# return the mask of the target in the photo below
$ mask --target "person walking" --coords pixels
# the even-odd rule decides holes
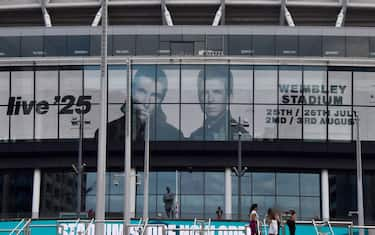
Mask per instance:
[[[278,224],[275,212],[273,211],[272,210],[270,217],[270,222],[268,231],[268,235],[278,235]]]
[[[257,209],[258,205],[256,204],[252,204],[249,215],[250,219],[250,223],[251,235],[257,235],[258,233],[258,216]]]
[[[290,210],[290,213],[291,217],[287,220],[287,224],[289,229],[289,234],[291,235],[295,235],[296,227],[296,214],[295,210]]]

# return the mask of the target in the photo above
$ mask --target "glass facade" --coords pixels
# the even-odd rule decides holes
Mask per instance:
[[[316,217],[320,218],[321,214],[320,197],[320,174],[316,173],[272,172],[246,172],[244,176],[241,179],[241,215],[242,219],[247,219],[250,212],[250,206],[255,203],[258,204],[258,213],[261,219],[265,218],[268,209],[273,208],[281,212],[288,211],[292,209],[296,211],[299,220],[309,220]],[[238,214],[238,176],[232,176],[232,192],[233,197],[232,201],[234,218],[236,218]]]
[[[244,135],[255,140],[272,139],[288,139],[312,141],[350,141],[356,138],[353,132],[353,111],[358,112],[361,117],[361,140],[375,140],[375,130],[371,122],[375,114],[375,100],[373,92],[375,71],[369,69],[308,66],[282,66],[191,64],[158,65],[154,64],[143,65],[135,64],[132,68],[134,139],[143,139],[145,115],[150,114],[151,139],[159,141],[191,140],[196,141],[224,141],[234,139],[235,130],[231,124],[241,119],[247,121],[250,125],[242,130]],[[0,139],[5,140],[78,139],[78,130],[70,122],[82,112],[88,123],[84,131],[85,138],[93,138],[99,125],[100,91],[100,71],[98,66],[62,66],[58,67],[19,67],[0,72],[0,121],[2,119]],[[109,135],[112,140],[119,140],[124,136],[123,129],[117,126],[124,123],[127,67],[123,65],[109,65],[108,70],[108,109]]]
[[[281,56],[346,57],[359,57],[363,58],[374,57],[373,36],[353,36],[349,33],[345,36],[332,35],[328,36],[315,35],[313,30],[311,35],[306,34],[298,35],[298,32],[289,35],[259,34],[226,34],[218,35],[203,34],[197,35],[181,34],[177,35],[171,34],[156,34],[134,35],[110,34],[108,37],[108,56],[127,56],[131,55],[142,56],[148,55],[159,56],[170,56],[174,55],[183,56],[190,56],[194,55],[207,56]],[[0,37],[0,57],[23,57],[68,56],[96,56],[100,55],[100,35],[70,35],[67,32],[66,35],[22,36],[7,36],[5,35]]]

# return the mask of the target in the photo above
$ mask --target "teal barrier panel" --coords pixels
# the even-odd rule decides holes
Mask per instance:
[[[89,220],[83,220],[78,224],[73,220],[33,220],[30,226],[30,235],[74,235],[79,234],[76,232],[83,232],[87,230],[89,235],[95,235],[95,225],[91,224],[89,228],[88,226],[90,222]],[[194,235],[193,233],[189,233],[188,231],[178,231],[178,229],[194,229],[199,232],[199,227],[194,227],[194,222],[190,220],[150,220],[148,224],[162,224],[168,227],[172,231],[168,231],[168,235]],[[225,221],[212,221],[210,229],[219,229],[222,231],[211,231],[209,235],[242,235],[237,231],[230,231],[233,230],[244,229],[248,224],[247,222]],[[106,235],[122,235],[123,229],[122,221],[114,221],[106,222],[105,225]],[[316,235],[316,232],[312,224],[297,224],[296,235]],[[20,221],[4,221],[0,222],[0,229],[13,229]],[[348,227],[342,226],[335,226],[333,228],[335,235],[349,235]],[[151,228],[150,227],[148,235],[161,235],[161,229]],[[130,230],[130,234],[134,235],[138,235],[138,232],[134,226]],[[132,220],[130,224],[138,224],[139,220]],[[290,235],[286,225],[285,230],[285,235]],[[9,234],[9,230],[8,232],[0,232],[0,235]],[[358,235],[358,230],[354,230],[353,235]],[[261,235],[267,235],[263,230]],[[321,232],[329,232],[329,230],[324,230]],[[250,233],[248,229],[246,233]],[[367,230],[365,235],[368,235]],[[198,232],[194,234],[199,235]]]

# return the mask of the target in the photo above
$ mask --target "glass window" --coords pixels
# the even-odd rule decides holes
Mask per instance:
[[[171,191],[171,192],[176,193],[176,172],[157,172],[157,194],[162,194],[163,196],[166,192],[166,187],[169,187]],[[182,175],[183,175],[181,172],[181,178],[183,178]],[[182,185],[181,186],[182,188]]]
[[[32,203],[31,196],[33,192],[33,174],[31,169],[29,170],[23,169],[22,171],[4,172],[0,173],[0,185],[1,189],[0,202],[2,202],[2,218],[6,218],[27,217],[31,217]]]
[[[199,218],[203,217],[203,203],[204,197],[200,195],[182,195],[181,198],[181,211],[180,209],[181,218],[192,218],[199,217]]]
[[[282,196],[299,196],[299,174],[295,173],[276,173],[276,194]]]
[[[251,181],[252,177],[250,176],[253,175],[249,172],[245,172],[245,173],[241,178],[241,195],[251,195],[251,189],[252,185]],[[232,174],[232,195],[234,196],[239,194],[237,184],[238,186],[238,178],[236,175]]]
[[[255,66],[254,74],[255,84],[254,82],[255,103],[258,104],[276,104],[277,102],[277,68],[273,66]]]
[[[137,35],[136,42],[136,55],[157,55],[159,54],[158,49],[159,51],[159,36],[157,35]]]
[[[202,172],[181,172],[180,176],[181,178],[181,185],[180,183],[181,190],[181,194],[203,194],[204,190],[204,173]]]
[[[100,122],[100,105],[96,104],[92,104],[94,105],[91,105],[90,111],[84,114],[84,119],[85,123],[83,124],[84,126],[84,137],[87,138],[93,138],[95,135],[96,130],[99,128]]]
[[[372,123],[375,119],[375,108],[371,107],[354,107],[354,111],[359,115],[360,119],[360,134],[361,140],[375,140],[375,125]],[[353,131],[353,140],[356,140],[357,136],[356,126],[354,126]]]
[[[43,45],[43,36],[23,36],[21,39],[21,56],[24,57],[43,56],[44,56]]]
[[[58,95],[58,71],[56,70],[49,70],[45,71],[36,71],[35,74],[35,93],[36,101],[38,102],[44,100],[48,102],[50,104],[57,104],[56,99]]]
[[[329,105],[336,105],[333,107],[329,106],[329,113],[328,128],[329,139],[344,140],[351,140],[351,132],[353,123],[352,116],[351,107],[341,107],[337,105],[351,105],[352,98],[351,79],[351,72],[341,71],[329,71],[328,73],[329,83],[328,88],[328,93],[330,101]]]
[[[160,105],[160,104],[156,106],[156,113],[157,113],[155,122],[156,130],[156,140],[168,140],[172,141],[179,140],[180,137],[182,137],[182,133],[179,131],[180,127],[179,120],[180,122],[180,108],[179,104],[164,104]]]
[[[342,220],[349,219],[353,219],[348,216],[348,211],[355,211],[357,207],[356,192],[357,183],[356,182],[356,177],[354,172],[334,172],[330,171],[329,173],[330,203],[330,214],[331,218]],[[365,193],[367,190],[364,190]],[[366,183],[363,185],[367,185]]]
[[[78,126],[74,125],[73,125],[72,121],[75,119],[79,120],[80,115],[75,112],[73,112],[79,108],[75,105],[72,105],[72,106],[64,104],[65,105],[60,105],[59,118],[59,128],[60,138],[75,138],[73,139],[79,138],[79,130]]]
[[[320,175],[318,174],[301,174],[300,177],[300,183],[301,191],[301,195],[306,196],[320,196]]]
[[[370,57],[374,57],[375,55],[375,37],[371,37],[370,40],[370,44],[369,55]]]
[[[322,55],[322,37],[320,36],[314,36],[308,35],[310,36],[299,36],[299,55],[302,56],[317,56],[321,57]]]
[[[348,58],[349,57],[368,57],[369,55],[369,38],[365,37],[346,37],[346,41],[347,45],[346,50]]]
[[[237,65],[233,66],[231,66],[230,69],[229,76],[233,76],[233,80],[232,84],[230,81],[230,102],[233,103],[240,103],[251,104],[253,100],[253,66]]]
[[[204,130],[203,125],[203,114],[202,109],[200,104],[182,104],[181,107],[181,130],[183,134],[184,138],[189,138],[189,140],[203,140],[204,136],[203,135]]]
[[[275,105],[255,105],[254,108],[254,137],[258,139],[275,139],[277,136],[277,106]]]
[[[302,72],[301,67],[294,67],[291,66],[287,67],[280,67],[279,74],[279,105],[276,117],[278,117],[277,121],[279,124],[279,138],[284,139],[300,139],[302,134],[302,107],[303,101],[300,101],[303,99],[302,90]]]
[[[223,188],[224,182],[224,174],[221,172],[206,172],[205,175],[205,194],[224,194],[224,186]],[[213,212],[216,210],[217,206],[216,206],[213,211]]]
[[[351,105],[352,103],[352,96],[351,77],[351,72],[349,71],[329,71],[328,74],[328,94],[331,98],[328,99],[329,106],[330,105]]]
[[[275,207],[275,197],[274,195],[272,196],[253,196],[252,204],[253,203],[257,203],[258,205],[257,214],[258,212],[259,218],[261,218],[262,219],[266,217],[268,208],[272,208]]]
[[[70,56],[88,56],[90,51],[90,36],[88,35],[76,35],[72,36],[67,36],[67,55]]]
[[[229,55],[251,55],[253,54],[252,43],[252,36],[250,35],[229,35],[228,37],[228,41]]]
[[[158,66],[157,77],[157,81],[156,88],[158,92],[159,93],[163,94],[164,97],[161,102],[166,103],[179,103],[180,99],[180,66],[178,65],[160,65]]]
[[[375,106],[375,73],[373,72],[355,72],[353,73],[354,93],[354,105],[358,105]]]
[[[10,73],[6,71],[2,72],[1,70],[0,75],[0,105],[7,105],[9,100],[10,83],[9,79],[10,75]]]
[[[19,110],[15,108],[11,117],[11,139],[32,139],[34,132],[34,124],[33,126],[34,118],[34,101],[34,75],[33,71],[16,71],[11,74],[12,77],[11,82],[11,95],[14,97],[22,97],[19,99],[15,99],[15,102],[20,101],[23,105]]]
[[[8,107],[6,106],[0,106],[0,113],[1,111],[0,120],[0,124],[1,122],[0,129],[0,140],[7,140],[9,137],[9,116],[7,115],[6,114],[8,110]]]
[[[241,206],[240,210],[241,212],[241,216],[242,220],[246,220],[249,219],[249,215],[248,217],[250,211],[249,210],[252,203],[251,196],[243,196],[242,194],[241,199]],[[238,196],[233,196],[232,199],[232,219],[237,219],[238,217],[238,210],[239,212],[238,205]],[[258,206],[258,210],[259,212],[259,208]],[[260,198],[258,197],[257,197],[255,198]],[[256,202],[254,203],[259,203],[257,202]]]
[[[126,99],[127,73],[127,66],[121,65],[110,65],[108,68],[108,102],[111,103],[124,103],[125,99]]]
[[[61,36],[63,35],[59,36],[45,36],[44,47],[45,55],[48,56],[64,56],[66,55],[66,51],[67,43],[66,36]]]
[[[253,38],[253,45],[254,55],[259,56],[263,56],[261,55],[268,56],[274,56],[275,54],[275,36],[273,35],[254,35]]]
[[[173,56],[193,56],[194,54],[194,42],[170,42],[171,54]]]
[[[166,186],[170,187],[172,192],[174,192],[175,187],[171,187],[176,185],[172,183],[173,179],[175,182],[175,173],[173,176],[167,172],[149,172],[149,194],[164,194],[166,191]],[[143,195],[144,193],[144,174],[142,171],[138,171],[137,174],[137,183],[136,185],[137,195]],[[157,191],[157,186],[160,186],[160,192]],[[122,183],[124,178],[123,176],[118,177],[119,178],[121,177]],[[122,191],[119,191],[119,193],[123,193],[123,188],[122,186]],[[166,179],[163,178],[165,177]]]
[[[198,77],[204,77],[204,67],[201,65],[182,65],[181,74],[181,102],[184,103],[199,103],[198,94]]]
[[[61,98],[60,102],[63,103],[67,103],[67,101],[69,102],[67,98],[69,97],[66,96],[73,96],[74,100],[83,94],[83,89],[82,91],[83,83],[83,79],[82,81],[83,74],[81,69],[77,67],[77,69],[71,70],[61,70],[60,73],[60,92]],[[64,97],[67,97],[65,100],[64,101]]]
[[[333,57],[341,57],[345,56],[345,47],[346,49],[345,42],[345,37],[341,36],[324,36],[323,39],[323,54],[324,56]]]
[[[84,69],[84,95],[90,97],[89,101],[95,103],[99,104],[100,102],[101,93],[100,89],[101,87],[100,70],[99,66],[85,66]]]
[[[91,35],[90,38],[90,56],[100,56],[101,54],[101,35]],[[112,55],[112,35],[108,35],[107,38],[107,55],[110,56]]]
[[[278,35],[276,38],[276,47],[277,55],[284,56],[298,56],[298,40],[297,36],[285,35]]]
[[[0,37],[0,57],[20,57],[21,37],[11,36],[13,37]]]
[[[253,106],[251,105],[235,105],[231,104],[230,107],[230,125],[232,125],[235,121],[237,125],[239,119],[241,119],[241,123],[248,123],[248,126],[243,126],[243,129],[239,129],[233,126],[229,129],[229,138],[232,140],[237,140],[238,138],[238,131],[240,130],[242,134],[241,139],[246,140],[251,140],[253,135]]]
[[[327,105],[329,101],[327,98],[327,79],[326,72],[323,68],[315,67],[306,67],[304,71],[304,85],[303,89],[304,103],[308,105],[303,106],[304,139],[319,139],[326,140],[327,128],[326,118],[327,116]]]
[[[48,108],[43,108],[43,112],[38,112],[38,104],[36,105],[35,120],[35,138],[38,139],[57,139],[58,123],[58,106],[56,105],[48,105],[48,103],[44,104],[40,103],[40,107],[49,107]]]
[[[273,173],[253,173],[252,176],[253,187],[253,191],[254,195],[275,195],[275,174]]]
[[[336,106],[329,106],[328,132],[328,138],[331,140],[351,140],[352,128],[352,127],[354,123],[352,115],[352,108],[350,107]]]
[[[222,51],[225,55],[224,48],[225,48],[224,43],[224,36],[222,35],[207,35],[206,38],[207,42],[206,40],[207,46],[207,50],[218,51]]]
[[[296,211],[297,217],[301,216],[300,215],[300,202],[299,197],[289,196],[279,196],[277,197],[276,198],[276,203],[275,207],[281,212],[283,212],[288,211],[292,209]],[[312,219],[314,217],[308,217],[310,218],[305,218],[308,220]]]
[[[216,211],[218,207],[219,205],[224,212],[225,205],[224,207],[224,196],[214,195],[205,195],[204,198],[204,217],[212,218],[216,218]]]
[[[320,199],[319,197],[301,197],[301,213],[300,218],[303,220],[307,220],[313,218],[321,218],[321,214],[320,209],[321,208]]]
[[[133,35],[113,35],[113,50],[112,55],[116,56],[125,55],[134,55],[135,53],[135,36]]]

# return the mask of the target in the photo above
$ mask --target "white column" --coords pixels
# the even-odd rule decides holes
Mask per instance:
[[[136,171],[133,167],[131,170],[130,176],[131,174],[130,189],[130,197],[131,195],[130,202],[130,215],[133,219],[135,217],[135,213],[136,189],[136,184],[137,180]]]
[[[232,217],[232,180],[231,178],[232,172],[231,168],[226,168],[225,171],[225,206],[224,211],[225,219],[231,219]]]
[[[40,197],[41,181],[41,170],[39,169],[34,169],[33,183],[33,187],[32,204],[32,218],[35,219],[39,218]]]
[[[321,190],[322,196],[321,194],[322,202],[322,219],[328,221],[330,217],[329,212],[329,178],[328,171],[327,169],[323,169],[321,172]]]

